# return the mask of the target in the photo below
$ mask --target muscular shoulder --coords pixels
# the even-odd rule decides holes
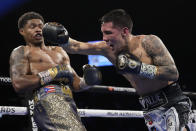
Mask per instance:
[[[27,56],[25,55],[26,53],[26,46],[20,45],[22,46],[19,46],[13,49],[11,55],[11,57],[14,57],[19,55],[22,56],[20,55]]]
[[[10,57],[10,63],[11,67],[13,65],[19,65],[17,64],[22,63],[26,61],[27,59],[27,52],[26,54],[27,51],[26,50],[27,46],[21,46],[17,47],[14,49],[13,50]]]
[[[14,48],[12,52],[17,52],[23,50],[24,50],[25,46],[21,45],[22,46],[19,46],[15,48]]]
[[[143,43],[144,42],[148,42],[156,40],[160,40],[160,38],[158,36],[154,35],[150,34],[152,35],[143,35],[141,36],[142,38]]]
[[[148,55],[153,56],[158,54],[156,53],[163,53],[167,50],[162,41],[158,36],[154,35],[147,35],[143,36],[141,43],[142,47],[144,48]]]
[[[49,49],[55,51],[62,51],[64,49],[62,47],[56,46],[48,46]]]
[[[174,62],[173,59],[169,52],[163,43],[160,38],[154,35],[146,35],[143,39],[141,45],[142,43],[142,46],[148,55],[152,58],[155,65],[170,65],[172,64],[173,66]]]
[[[69,61],[69,57],[67,53],[62,47],[56,46],[50,46],[49,48],[54,51],[60,53],[64,58],[65,59]]]

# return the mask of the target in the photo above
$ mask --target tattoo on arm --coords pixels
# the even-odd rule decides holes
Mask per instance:
[[[106,51],[108,47],[109,48],[104,41],[97,42],[93,44],[92,44],[85,42],[81,42],[76,40],[70,39],[69,42],[69,44],[65,45],[67,46],[63,48],[69,53],[74,54],[94,55],[103,54],[105,53],[105,49]]]
[[[25,58],[24,51],[24,47],[20,47],[16,49],[11,53],[10,62],[10,74],[11,78],[16,77],[21,74],[26,74],[27,72],[26,68],[27,69],[28,68],[24,65],[26,65],[27,59]]]
[[[163,80],[176,80],[178,76],[178,72],[172,57],[171,56],[167,49],[162,42],[157,36],[151,35],[147,35],[142,42],[142,45],[146,52],[152,59],[153,63],[152,64],[158,67],[157,79],[158,78],[159,78]]]

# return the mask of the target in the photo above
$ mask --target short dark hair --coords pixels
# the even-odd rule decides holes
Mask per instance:
[[[102,16],[100,20],[102,22],[100,23],[111,22],[115,25],[113,26],[118,26],[122,28],[125,27],[127,27],[131,33],[133,25],[133,22],[130,16],[125,10],[121,9],[116,9],[112,10],[104,15],[105,16]]]
[[[44,20],[42,16],[38,13],[31,11],[32,12],[27,12],[23,14],[23,15],[19,17],[18,22],[18,29],[23,28],[25,24],[26,24],[28,20],[35,19],[40,19],[44,24]]]

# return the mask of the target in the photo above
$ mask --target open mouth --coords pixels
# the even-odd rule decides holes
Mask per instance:
[[[114,49],[114,45],[110,44],[109,45],[112,51],[116,50]]]
[[[35,34],[34,38],[37,39],[42,39],[42,34],[40,33],[36,33],[38,34]]]

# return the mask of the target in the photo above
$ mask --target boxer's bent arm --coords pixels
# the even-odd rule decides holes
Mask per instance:
[[[10,58],[10,76],[12,80],[12,84],[14,88],[17,93],[22,93],[26,91],[32,90],[39,87],[40,85],[40,78],[36,75],[34,75],[28,74],[30,69],[29,68],[28,58],[25,55],[24,46],[20,46],[12,51]]]
[[[92,66],[87,64],[83,66],[83,76],[82,78],[78,76],[77,75],[74,70],[71,72],[74,72],[75,76],[73,83],[74,89],[73,91],[77,92],[86,90],[92,87],[92,85],[97,85],[101,83],[102,77],[101,72],[94,66]]]
[[[88,85],[85,83],[84,79],[82,77],[79,77],[73,68],[72,68],[72,71],[74,76],[74,80],[73,80],[73,90],[74,92],[77,92],[82,90],[82,88],[88,87]],[[84,85],[82,85],[83,83]],[[81,87],[81,85],[83,86]],[[82,84],[81,83],[82,83]]]
[[[156,36],[152,35],[147,35],[142,42],[142,45],[145,50],[146,50],[147,54],[151,57],[153,61],[153,66],[154,64],[157,68],[157,72],[155,76],[155,79],[169,81],[174,81],[178,80],[179,75],[174,61],[172,57],[167,49],[160,39]]]
[[[62,48],[58,48],[59,50],[58,49],[59,53],[61,53],[63,55],[64,59],[63,64],[69,65],[69,68],[70,70],[73,74],[73,85],[72,83],[73,87],[72,91],[73,91],[77,92],[81,90],[80,87],[81,89],[81,83],[85,85],[83,86],[87,86],[84,81],[82,77],[78,76],[78,75],[72,67],[71,68],[69,56],[67,54]]]
[[[75,40],[71,38],[69,38],[69,40],[68,44],[64,44],[64,46],[62,46],[68,53],[73,54],[77,54],[92,55],[104,55],[108,47],[104,41],[99,42],[92,44],[86,42],[82,42]]]

